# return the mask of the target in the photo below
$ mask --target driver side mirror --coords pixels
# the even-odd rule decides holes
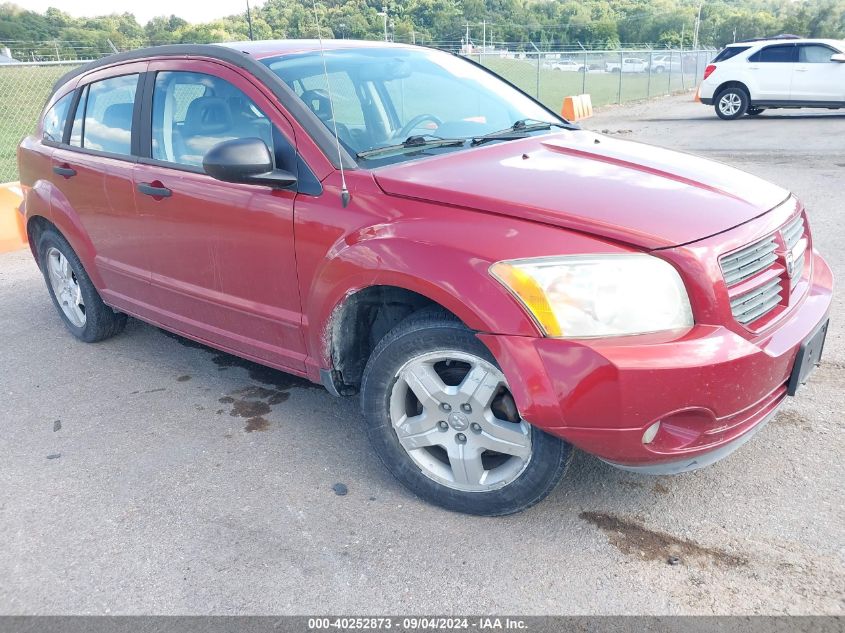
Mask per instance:
[[[203,168],[207,174],[220,181],[245,184],[257,184],[280,188],[286,188],[295,184],[297,180],[294,174],[286,170],[274,169],[272,156],[268,147],[260,138],[241,138],[221,142],[210,149],[203,158]]]
[[[831,56],[830,60],[833,62],[839,62],[841,63],[845,62],[845,53],[836,53]]]

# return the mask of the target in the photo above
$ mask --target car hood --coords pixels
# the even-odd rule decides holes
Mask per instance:
[[[375,169],[374,176],[384,193],[536,221],[589,233],[649,249],[665,248],[693,242],[735,227],[769,211],[788,197],[788,191],[724,164],[649,145],[617,139],[580,130],[574,130],[488,145]]]

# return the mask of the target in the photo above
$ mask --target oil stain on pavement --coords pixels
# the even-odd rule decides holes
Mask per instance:
[[[221,404],[230,405],[229,416],[246,419],[244,431],[248,433],[267,430],[271,424],[265,416],[271,413],[273,407],[287,400],[290,396],[290,390],[295,388],[306,389],[321,389],[321,387],[305,379],[222,352],[163,330],[159,331],[185,347],[202,350],[212,354],[211,360],[217,367],[219,371],[225,371],[233,367],[244,369],[256,384],[234,390],[217,401]],[[184,382],[191,379],[191,375],[179,376],[176,381]],[[217,409],[218,414],[223,413],[224,409]]]
[[[603,531],[607,536],[609,541],[623,553],[640,559],[667,562],[674,564],[695,561],[701,562],[708,561],[722,567],[734,568],[747,565],[747,559],[719,549],[704,547],[690,540],[677,537],[663,532],[651,530],[637,522],[603,513],[585,511],[579,514],[579,518],[588,521]]]

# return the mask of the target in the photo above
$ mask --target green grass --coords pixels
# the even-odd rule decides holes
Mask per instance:
[[[16,156],[16,149],[21,139],[35,130],[38,118],[56,80],[73,67],[68,65],[29,66],[0,65],[0,182],[18,180]]]
[[[537,60],[488,59],[484,60],[484,65],[531,95],[536,97],[548,107],[556,112],[560,112],[564,97],[586,93],[590,94],[593,106],[601,106],[620,102],[620,74],[616,73],[590,72],[586,73],[562,71],[540,67],[539,72],[539,97],[537,93],[538,79]],[[647,75],[647,73],[622,73],[621,79],[622,102],[637,100],[668,94],[694,86],[694,73],[687,73],[682,77],[679,72]]]
[[[0,182],[17,180],[16,148],[21,139],[35,129],[37,120],[55,81],[70,69],[73,65],[35,66],[0,65]],[[619,102],[620,74],[567,72],[544,68],[539,69],[539,99],[552,110],[560,112],[564,97],[586,92],[591,95],[593,106],[600,106]],[[649,80],[648,73],[624,73],[621,78],[622,101],[638,100],[673,92],[694,86],[693,74],[686,74],[682,80],[680,73],[653,74]],[[483,64],[533,96],[537,96],[538,74],[536,60],[486,58]],[[590,63],[603,64],[603,60],[596,59]]]

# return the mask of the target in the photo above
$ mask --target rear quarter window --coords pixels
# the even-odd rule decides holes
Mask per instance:
[[[73,91],[58,100],[53,105],[45,114],[42,125],[42,139],[48,141],[60,143],[63,139],[64,130],[73,93]]]
[[[725,61],[734,57],[747,50],[751,47],[745,46],[731,46],[727,47],[717,54],[717,56],[713,59],[713,63]]]

